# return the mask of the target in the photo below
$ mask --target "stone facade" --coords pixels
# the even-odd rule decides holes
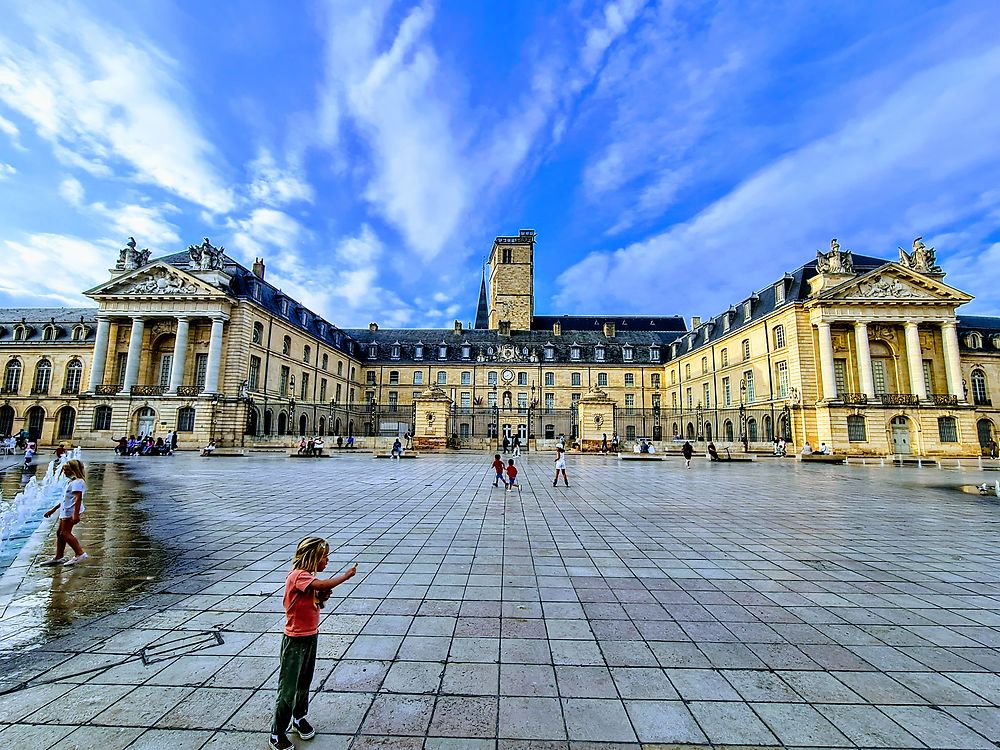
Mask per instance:
[[[211,440],[228,449],[285,449],[302,435],[355,436],[359,447],[382,449],[407,431],[423,450],[452,446],[487,449],[506,436],[520,435],[525,449],[552,447],[560,435],[595,450],[604,438],[711,441],[722,447],[765,450],[780,435],[795,447],[824,442],[849,455],[963,456],[989,450],[1000,422],[991,394],[1000,384],[1000,319],[957,314],[972,297],[947,285],[931,251],[919,244],[901,263],[843,252],[838,245],[711,318],[686,321],[676,316],[535,316],[533,300],[534,231],[524,230],[495,240],[490,257],[488,327],[439,329],[339,329],[266,282],[262,260],[247,270],[206,241],[186,252],[151,260],[130,241],[106,283],[86,292],[97,308],[0,311],[0,433],[27,429],[44,444],[67,440],[102,447],[121,435],[177,431],[181,448],[197,448]]]

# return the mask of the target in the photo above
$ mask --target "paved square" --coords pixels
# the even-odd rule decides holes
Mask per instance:
[[[333,545],[330,572],[357,560],[359,576],[337,590],[325,609],[310,718],[320,732],[310,748],[528,749],[650,744],[816,747],[988,748],[1000,741],[1000,502],[958,492],[957,486],[984,481],[981,472],[808,465],[771,459],[743,465],[621,462],[608,456],[570,456],[570,487],[552,487],[550,454],[523,456],[520,493],[493,488],[487,455],[458,454],[391,463],[361,453],[305,462],[282,457],[123,459],[93,453],[83,540],[94,560],[72,571],[37,568],[45,550],[29,547],[3,578],[0,603],[0,740],[5,748],[264,748],[276,685],[282,587],[292,550],[301,537],[321,533]]]

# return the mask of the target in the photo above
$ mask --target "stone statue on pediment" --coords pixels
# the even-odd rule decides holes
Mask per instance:
[[[118,258],[115,266],[116,270],[133,270],[149,263],[150,253],[148,248],[141,250],[137,249],[137,244],[135,238],[130,236],[126,242],[124,247],[120,249]]]
[[[213,270],[222,270],[224,247],[217,248],[212,245],[208,237],[205,237],[202,244],[198,246],[194,245],[189,246],[188,251],[190,262],[191,269],[204,271]]]
[[[921,273],[930,274],[941,273],[941,269],[936,263],[936,256],[934,247],[928,249],[923,242],[921,237],[917,237],[913,242],[911,251],[907,252],[903,248],[899,247],[900,257],[900,264],[907,268]]]
[[[843,274],[854,274],[852,251],[842,251],[838,240],[835,238],[831,240],[831,249],[827,252],[817,251],[817,271],[820,273]]]

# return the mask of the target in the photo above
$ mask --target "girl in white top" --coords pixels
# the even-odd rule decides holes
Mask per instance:
[[[556,486],[558,482],[560,472],[561,470],[565,486],[569,486],[566,471],[566,467],[565,454],[563,448],[557,445],[556,449],[555,472],[553,486]]]
[[[71,566],[85,560],[88,556],[72,532],[74,526],[80,522],[81,515],[84,511],[83,496],[86,490],[85,479],[85,467],[81,461],[74,459],[66,462],[61,470],[69,479],[62,501],[45,513],[45,517],[51,517],[58,509],[60,518],[57,536],[57,548],[55,556],[41,565],[54,566],[58,565]],[[63,556],[67,543],[75,553],[75,557],[65,560]]]

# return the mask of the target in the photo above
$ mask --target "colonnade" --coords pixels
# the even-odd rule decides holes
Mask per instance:
[[[132,316],[131,327],[123,384],[119,393],[128,394],[137,383],[146,325],[151,316]],[[218,392],[218,384],[221,367],[222,343],[225,322],[229,319],[222,315],[211,316],[212,323],[204,387],[200,395],[210,395]],[[169,383],[166,394],[173,396],[182,385],[188,349],[189,327],[192,316],[179,315],[175,317],[177,323]],[[88,389],[92,394],[103,382],[107,365],[111,318],[107,316],[98,316],[94,354]]]
[[[918,323],[913,321],[903,321],[905,347],[911,394],[921,401],[928,401],[927,385],[925,381]],[[962,382],[957,326],[954,321],[939,322],[942,335],[948,393],[960,400],[965,400]],[[838,398],[831,328],[832,321],[826,319],[816,323],[819,335],[819,354],[822,379],[822,395],[825,400],[834,400]],[[861,391],[870,401],[876,398],[868,331],[868,321],[856,320],[845,320],[853,325]]]

